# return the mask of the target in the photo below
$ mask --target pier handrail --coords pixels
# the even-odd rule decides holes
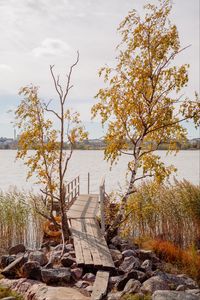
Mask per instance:
[[[105,195],[105,176],[104,176],[101,181],[100,188],[99,186],[100,196],[100,208],[101,224],[101,231],[104,236],[105,232],[105,209],[104,205]]]
[[[80,195],[80,176],[78,176],[75,178],[66,185],[66,196],[65,198],[68,205],[70,205],[70,203]]]

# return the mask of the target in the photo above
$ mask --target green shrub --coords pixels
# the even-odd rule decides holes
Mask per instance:
[[[19,295],[15,292],[12,291],[8,288],[7,288],[0,286],[0,299],[3,299],[1,298],[12,296],[16,298],[16,300],[23,300],[23,297]]]

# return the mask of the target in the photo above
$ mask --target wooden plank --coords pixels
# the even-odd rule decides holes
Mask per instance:
[[[109,272],[107,271],[98,271],[96,275],[96,277],[93,288],[93,291],[91,295],[91,300],[101,300],[105,295],[106,297],[107,292],[109,277]]]
[[[81,246],[84,259],[86,265],[93,265],[93,261],[90,250],[90,247],[88,247],[87,236],[84,221],[83,219],[78,219],[76,220],[77,224],[77,228],[80,233],[81,242]]]
[[[96,217],[97,214],[99,209],[99,204],[97,195],[93,196],[87,195],[82,195],[78,197],[78,198],[68,211],[67,214],[68,218],[78,218],[76,219],[83,218],[89,218]]]
[[[91,220],[89,219],[85,219],[85,224],[87,233],[88,245],[90,247],[90,251],[93,259],[93,262],[94,266],[99,267],[103,266],[102,265],[101,257],[100,256],[97,245],[98,245],[96,238],[94,235]]]
[[[77,224],[76,220],[70,220],[71,225],[70,230],[71,230],[74,243],[74,246],[76,255],[76,259],[77,265],[81,266],[81,265],[85,264],[85,263],[82,250],[81,244],[81,240],[79,232],[77,228]]]
[[[98,246],[98,251],[99,251],[102,262],[103,267],[105,267],[105,269],[113,269],[115,268],[113,260],[104,237],[101,233],[100,227],[99,226],[96,221],[97,220],[91,219],[91,222],[93,226],[94,235],[95,235],[98,242],[97,248]]]

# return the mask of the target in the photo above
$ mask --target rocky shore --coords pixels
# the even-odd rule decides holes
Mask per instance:
[[[76,264],[76,258],[73,244],[66,244],[63,250],[63,245],[48,242],[42,245],[41,249],[35,250],[26,249],[24,245],[20,244],[9,249],[8,254],[1,256],[0,261],[1,274],[5,277],[0,280],[0,285],[8,287],[22,295],[27,300],[79,300],[90,299],[94,283],[97,270],[89,267],[81,267]],[[111,240],[109,247],[116,269],[110,271],[110,275],[107,295],[105,299],[112,300],[125,299],[129,295],[137,295],[139,299],[147,298],[155,300],[195,300],[200,299],[200,290],[198,284],[192,279],[184,274],[175,275],[167,273],[163,271],[163,262],[150,250],[139,249],[137,245],[131,244],[117,236]],[[64,254],[61,259],[61,254],[64,249]]]

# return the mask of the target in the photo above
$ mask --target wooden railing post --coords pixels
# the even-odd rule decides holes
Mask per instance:
[[[101,220],[101,231],[104,236],[105,233],[105,209],[104,205],[105,191],[105,179],[104,177],[100,186],[100,204]]]

